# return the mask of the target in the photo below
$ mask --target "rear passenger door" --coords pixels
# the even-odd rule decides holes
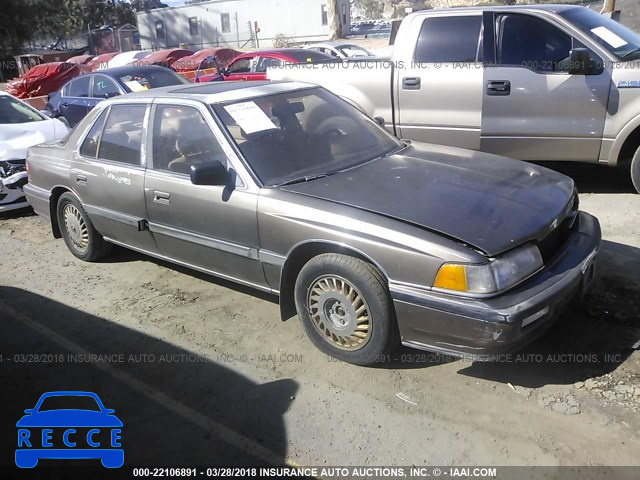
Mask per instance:
[[[148,108],[146,104],[132,104],[115,104],[102,112],[89,130],[82,142],[77,154],[79,160],[71,171],[71,181],[98,231],[112,241],[151,253],[157,252],[153,237],[147,228],[147,212],[144,194],[144,166],[141,153],[142,140],[146,135],[145,122]]]
[[[266,282],[261,264],[257,258],[259,243],[257,223],[257,191],[250,191],[238,177],[226,186],[192,185],[189,174],[191,165],[215,161],[223,162],[233,177],[235,170],[229,158],[233,153],[219,128],[211,119],[211,114],[198,103],[166,104],[160,103],[154,105],[152,128],[153,133],[149,147],[152,161],[147,167],[145,192],[149,215],[149,227],[162,254],[172,259],[214,274],[258,286],[264,286]]]
[[[411,60],[395,71],[396,118],[400,137],[427,142],[475,149],[479,149],[483,92],[483,61],[481,36],[482,28],[482,15],[480,11],[458,13],[453,10],[448,10],[440,14],[414,18],[410,26],[410,38],[419,38]]]

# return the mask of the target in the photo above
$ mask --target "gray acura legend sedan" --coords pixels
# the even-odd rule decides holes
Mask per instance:
[[[479,152],[397,140],[354,107],[321,87],[300,83],[224,82],[193,86],[173,86],[102,101],[63,142],[30,148],[27,158],[29,182],[24,191],[37,213],[50,219],[54,237],[62,237],[73,254],[84,261],[98,260],[114,244],[279,295],[283,320],[297,313],[312,343],[335,358],[358,364],[370,364],[384,359],[400,343],[416,348],[478,358],[516,348],[543,333],[563,306],[586,289],[594,275],[594,261],[602,237],[597,219],[578,210],[578,197],[571,178],[537,166]]]

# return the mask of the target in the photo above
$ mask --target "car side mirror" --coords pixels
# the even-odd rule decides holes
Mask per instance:
[[[117,96],[120,94],[117,92],[109,92],[104,95],[104,98],[109,99],[107,98],[112,98]]]
[[[24,412],[26,414],[31,414],[35,411],[32,409],[25,409]]]
[[[223,186],[227,184],[229,177],[227,170],[221,162],[217,161],[212,161],[190,166],[190,176],[191,182],[196,185]]]
[[[569,66],[568,73],[574,75],[585,75],[589,73],[591,69],[591,58],[588,50],[584,48],[575,48],[570,51]]]
[[[113,409],[105,409],[105,413],[107,414],[111,414],[115,413],[115,410]]]
[[[384,118],[380,116],[377,116],[373,118],[374,122],[380,126],[384,127],[385,126],[385,122]]]

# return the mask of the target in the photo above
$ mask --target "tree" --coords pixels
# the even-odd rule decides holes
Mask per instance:
[[[35,39],[52,38],[60,40],[66,36],[87,32],[88,28],[96,28],[106,24],[114,26],[120,26],[128,23],[135,24],[135,11],[154,9],[168,6],[159,0],[6,0],[2,0],[2,13],[0,17],[0,56],[7,55],[13,55],[21,51],[24,44]]]
[[[342,31],[339,14],[339,9],[337,0],[327,0],[327,13],[329,29],[329,41],[335,40],[343,36]]]
[[[384,0],[354,0],[353,5],[360,15],[370,19],[377,19],[381,17],[383,13],[384,7]]]
[[[54,37],[58,38],[63,34],[68,23],[69,13],[67,8],[68,0],[5,0],[2,5],[2,15],[0,15],[0,55],[9,55],[17,53],[21,50],[24,43],[39,37]]]

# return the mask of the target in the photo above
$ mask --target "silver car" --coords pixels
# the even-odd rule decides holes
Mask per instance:
[[[102,101],[62,143],[30,148],[27,160],[31,180],[24,190],[36,212],[50,219],[54,237],[62,237],[73,255],[88,262],[100,258],[115,244],[278,295],[284,320],[297,312],[312,343],[336,358],[361,365],[384,361],[399,342],[411,347],[483,359],[517,347],[542,333],[569,299],[584,291],[591,280],[601,237],[598,219],[578,210],[578,198],[572,179],[541,167],[473,151],[397,140],[359,110],[322,88],[304,83],[224,82],[193,86],[173,86]]]

